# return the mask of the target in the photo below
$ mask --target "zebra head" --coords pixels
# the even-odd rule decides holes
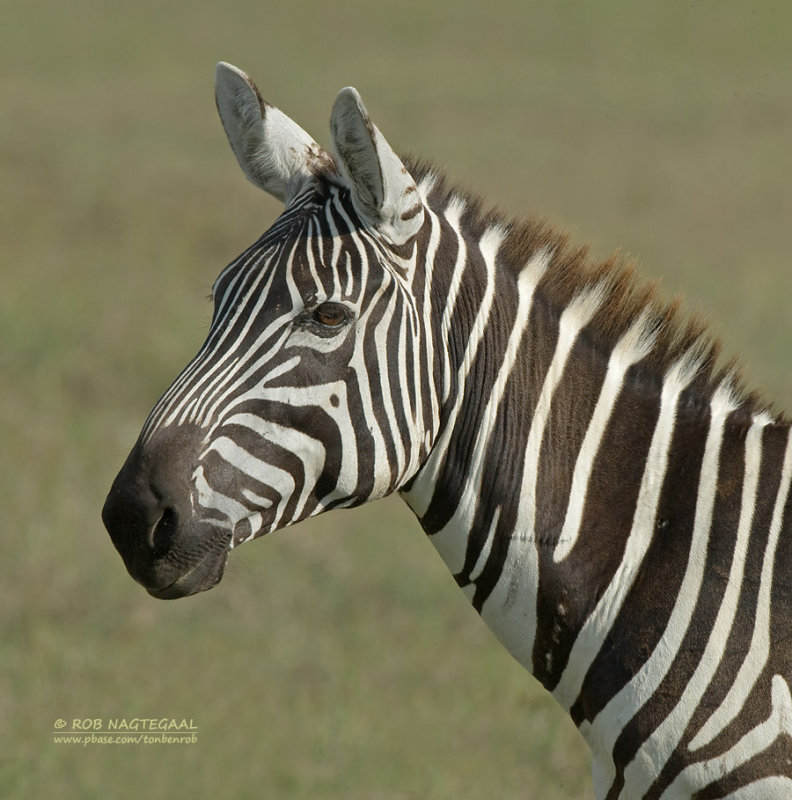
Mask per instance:
[[[131,575],[156,597],[179,597],[212,587],[221,579],[230,549],[243,542],[332,508],[353,506],[397,490],[415,474],[431,443],[439,418],[425,360],[419,357],[425,320],[423,277],[418,263],[426,214],[416,183],[369,118],[357,92],[350,87],[340,92],[331,114],[332,156],[281,111],[262,100],[253,82],[236,68],[220,63],[216,72],[216,102],[229,142],[248,180],[285,203],[285,211],[262,237],[220,273],[213,288],[214,313],[208,336],[201,349],[155,406],[109,493],[102,518]]]

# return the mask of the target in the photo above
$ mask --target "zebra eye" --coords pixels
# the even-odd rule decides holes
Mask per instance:
[[[348,318],[348,313],[346,307],[340,304],[331,302],[326,302],[319,305],[313,312],[313,320],[321,325],[331,328],[335,328],[344,324]]]

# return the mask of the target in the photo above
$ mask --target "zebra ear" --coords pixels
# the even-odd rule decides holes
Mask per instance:
[[[337,164],[349,182],[355,207],[365,221],[396,244],[403,244],[416,234],[422,225],[424,216],[423,205],[415,183],[402,162],[370,119],[358,93],[353,87],[347,87],[340,92],[333,107],[331,118],[331,131]]]
[[[232,148],[245,175],[253,184],[286,203],[311,179],[320,165],[331,166],[331,159],[303,129],[278,109],[263,100],[255,84],[244,72],[229,64],[220,61],[215,70],[215,99],[220,118]]]

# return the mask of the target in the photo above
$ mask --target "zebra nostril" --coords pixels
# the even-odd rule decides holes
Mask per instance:
[[[161,516],[152,529],[150,535],[150,545],[156,556],[166,552],[170,548],[173,537],[177,529],[178,523],[178,513],[172,508],[166,507]]]

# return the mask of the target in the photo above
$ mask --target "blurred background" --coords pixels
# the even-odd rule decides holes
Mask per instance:
[[[740,354],[750,380],[783,408],[792,406],[792,258],[792,5],[767,2],[574,3],[563,0],[365,2],[153,0],[12,0],[4,5],[0,50],[0,512],[0,797],[469,798],[584,798],[590,796],[589,757],[576,730],[546,693],[503,652],[472,611],[404,505],[394,497],[358,511],[339,512],[235,551],[224,581],[210,593],[177,602],[154,601],[128,577],[99,521],[104,496],[151,406],[202,342],[211,315],[206,293],[219,270],[269,226],[279,206],[245,182],[225,139],[212,102],[212,73],[217,60],[229,60],[252,74],[263,94],[325,144],[330,107],[341,86],[357,85],[374,119],[396,150],[433,158],[453,178],[515,215],[546,214],[603,257],[621,247],[670,294],[685,292],[690,309],[707,311],[729,352]],[[53,743],[56,719],[191,718],[199,730],[196,744],[79,746]]]

